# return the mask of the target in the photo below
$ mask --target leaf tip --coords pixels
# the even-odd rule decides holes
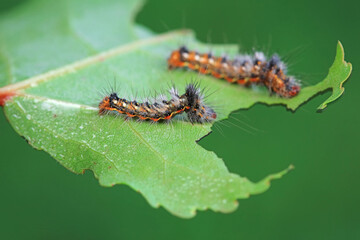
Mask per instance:
[[[338,46],[342,51],[343,53],[344,51],[344,49],[342,44],[340,40],[338,40]]]
[[[340,40],[338,40],[337,48],[336,53],[335,59],[333,64],[330,68],[328,75],[325,79],[329,79],[333,78],[334,73],[340,72],[339,68],[342,68],[343,72],[343,78],[342,76],[340,80],[335,79],[333,84],[335,85],[331,86],[332,90],[332,95],[321,104],[321,105],[316,109],[320,111],[326,108],[328,104],[334,101],[340,97],[344,92],[345,90],[343,86],[344,82],[350,77],[352,70],[352,65],[350,62],[346,62],[345,59],[345,53],[344,48]]]
[[[290,166],[289,164],[288,171],[288,172],[295,169],[295,167],[292,163]]]

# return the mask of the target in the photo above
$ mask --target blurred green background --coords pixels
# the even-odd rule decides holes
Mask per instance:
[[[90,172],[80,176],[71,173],[44,152],[34,150],[20,137],[13,130],[5,119],[4,114],[0,112],[0,239],[7,239],[317,239],[360,239],[360,151],[359,100],[360,77],[358,69],[360,58],[359,5],[357,1],[308,0],[300,1],[246,1],[212,0],[192,1],[149,0],[136,17],[136,21],[157,32],[186,27],[194,30],[201,41],[216,43],[239,43],[245,53],[255,48],[289,57],[290,72],[303,79],[303,85],[314,84],[323,79],[334,58],[337,40],[341,40],[344,46],[347,60],[353,63],[354,70],[350,80],[346,83],[344,95],[321,113],[316,113],[316,108],[330,93],[319,95],[293,113],[280,106],[267,106],[258,104],[248,110],[243,110],[232,114],[229,120],[215,124],[212,134],[200,142],[203,147],[214,152],[224,160],[230,170],[255,181],[268,174],[285,168],[292,163],[296,169],[280,180],[273,182],[272,187],[265,193],[240,202],[238,210],[230,214],[215,213],[210,211],[200,212],[194,219],[186,220],[172,216],[162,208],[154,209],[149,206],[143,197],[126,186],[116,186],[112,188],[101,188]],[[22,3],[18,0],[1,1],[0,13]]]

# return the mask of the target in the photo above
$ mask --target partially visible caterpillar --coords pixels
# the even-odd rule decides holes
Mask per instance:
[[[216,119],[217,116],[214,110],[204,103],[204,97],[200,89],[194,84],[188,84],[183,95],[179,96],[177,89],[171,88],[169,92],[172,98],[168,101],[165,96],[160,96],[152,103],[147,102],[140,103],[136,101],[131,101],[118,97],[117,93],[114,92],[104,98],[99,104],[99,114],[102,115],[113,112],[116,112],[123,115],[128,118],[137,118],[140,120],[149,120],[154,122],[170,120],[175,117],[175,116],[184,112],[187,114],[188,118],[191,123],[201,123],[210,122]]]
[[[254,56],[246,55],[241,55],[232,60],[228,60],[227,57],[214,57],[211,53],[200,54],[195,51],[190,51],[185,47],[181,47],[181,48],[172,52],[168,60],[168,65],[169,69],[180,68],[188,68],[199,72],[203,74],[210,74],[216,78],[224,79],[231,83],[237,83],[241,85],[248,86],[252,84],[263,84],[269,89],[270,93],[275,93],[282,97],[290,98],[296,96],[300,90],[300,84],[294,77],[286,75],[286,66],[277,55],[274,55],[268,60],[262,52],[255,52]]]

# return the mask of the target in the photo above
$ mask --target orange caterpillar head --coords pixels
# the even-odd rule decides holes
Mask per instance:
[[[283,95],[286,97],[293,97],[297,95],[300,91],[300,87],[301,88],[298,82],[296,82],[294,78],[291,77],[285,80],[288,82],[285,84],[287,89],[286,94]]]
[[[266,69],[266,77],[267,81],[264,82],[267,87],[273,92],[277,94],[282,97],[289,98],[296,96],[301,90],[300,84],[294,77],[286,75],[286,68],[284,63],[280,61],[280,58],[276,55],[274,55],[267,64]]]
[[[99,107],[99,114],[102,115],[104,114],[111,109],[110,104],[110,100],[108,96],[106,96],[99,104],[98,109]]]
[[[271,91],[275,92],[277,94],[282,97],[289,98],[296,96],[299,92],[300,91],[300,87],[299,83],[297,83],[293,77],[289,77],[279,78],[279,77],[275,75],[272,82]]]

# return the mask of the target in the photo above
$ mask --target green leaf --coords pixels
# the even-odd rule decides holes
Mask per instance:
[[[223,105],[218,120],[225,119],[232,111],[242,108],[248,108],[258,102],[270,104],[283,104],[293,110],[319,92],[332,88],[333,94],[320,108],[342,95],[342,85],[351,72],[351,64],[344,62],[343,50],[339,42],[336,58],[327,78],[317,85],[304,88],[297,97],[290,99],[269,96],[266,90],[255,91],[187,71],[168,71],[166,61],[170,51],[179,47],[179,42],[186,42],[190,48],[204,51],[210,48],[217,54],[225,50],[231,55],[238,52],[237,46],[228,45],[211,46],[199,43],[190,31],[178,31],[157,35],[142,27],[135,26],[131,19],[140,2],[131,0],[125,1],[37,1],[28,2],[0,17],[0,87],[0,101],[4,106],[5,113],[11,126],[35,148],[47,152],[64,166],[75,173],[82,173],[89,168],[103,187],[118,184],[126,184],[142,194],[153,207],[162,206],[175,215],[183,217],[193,217],[197,210],[211,209],[215,211],[230,212],[237,208],[237,199],[247,198],[252,194],[258,194],[268,189],[270,180],[280,178],[291,168],[269,176],[257,183],[229,172],[222,160],[213,153],[202,148],[195,142],[211,132],[211,124],[191,124],[184,119],[177,118],[170,124],[161,124],[140,123],[110,116],[98,116],[96,106],[103,96],[98,94],[98,90],[105,88],[115,77],[120,96],[129,98],[135,91],[144,96],[148,95],[150,91],[166,89],[173,82],[181,92],[189,81],[196,79],[209,89],[216,90],[216,94],[209,95],[209,102]]]

